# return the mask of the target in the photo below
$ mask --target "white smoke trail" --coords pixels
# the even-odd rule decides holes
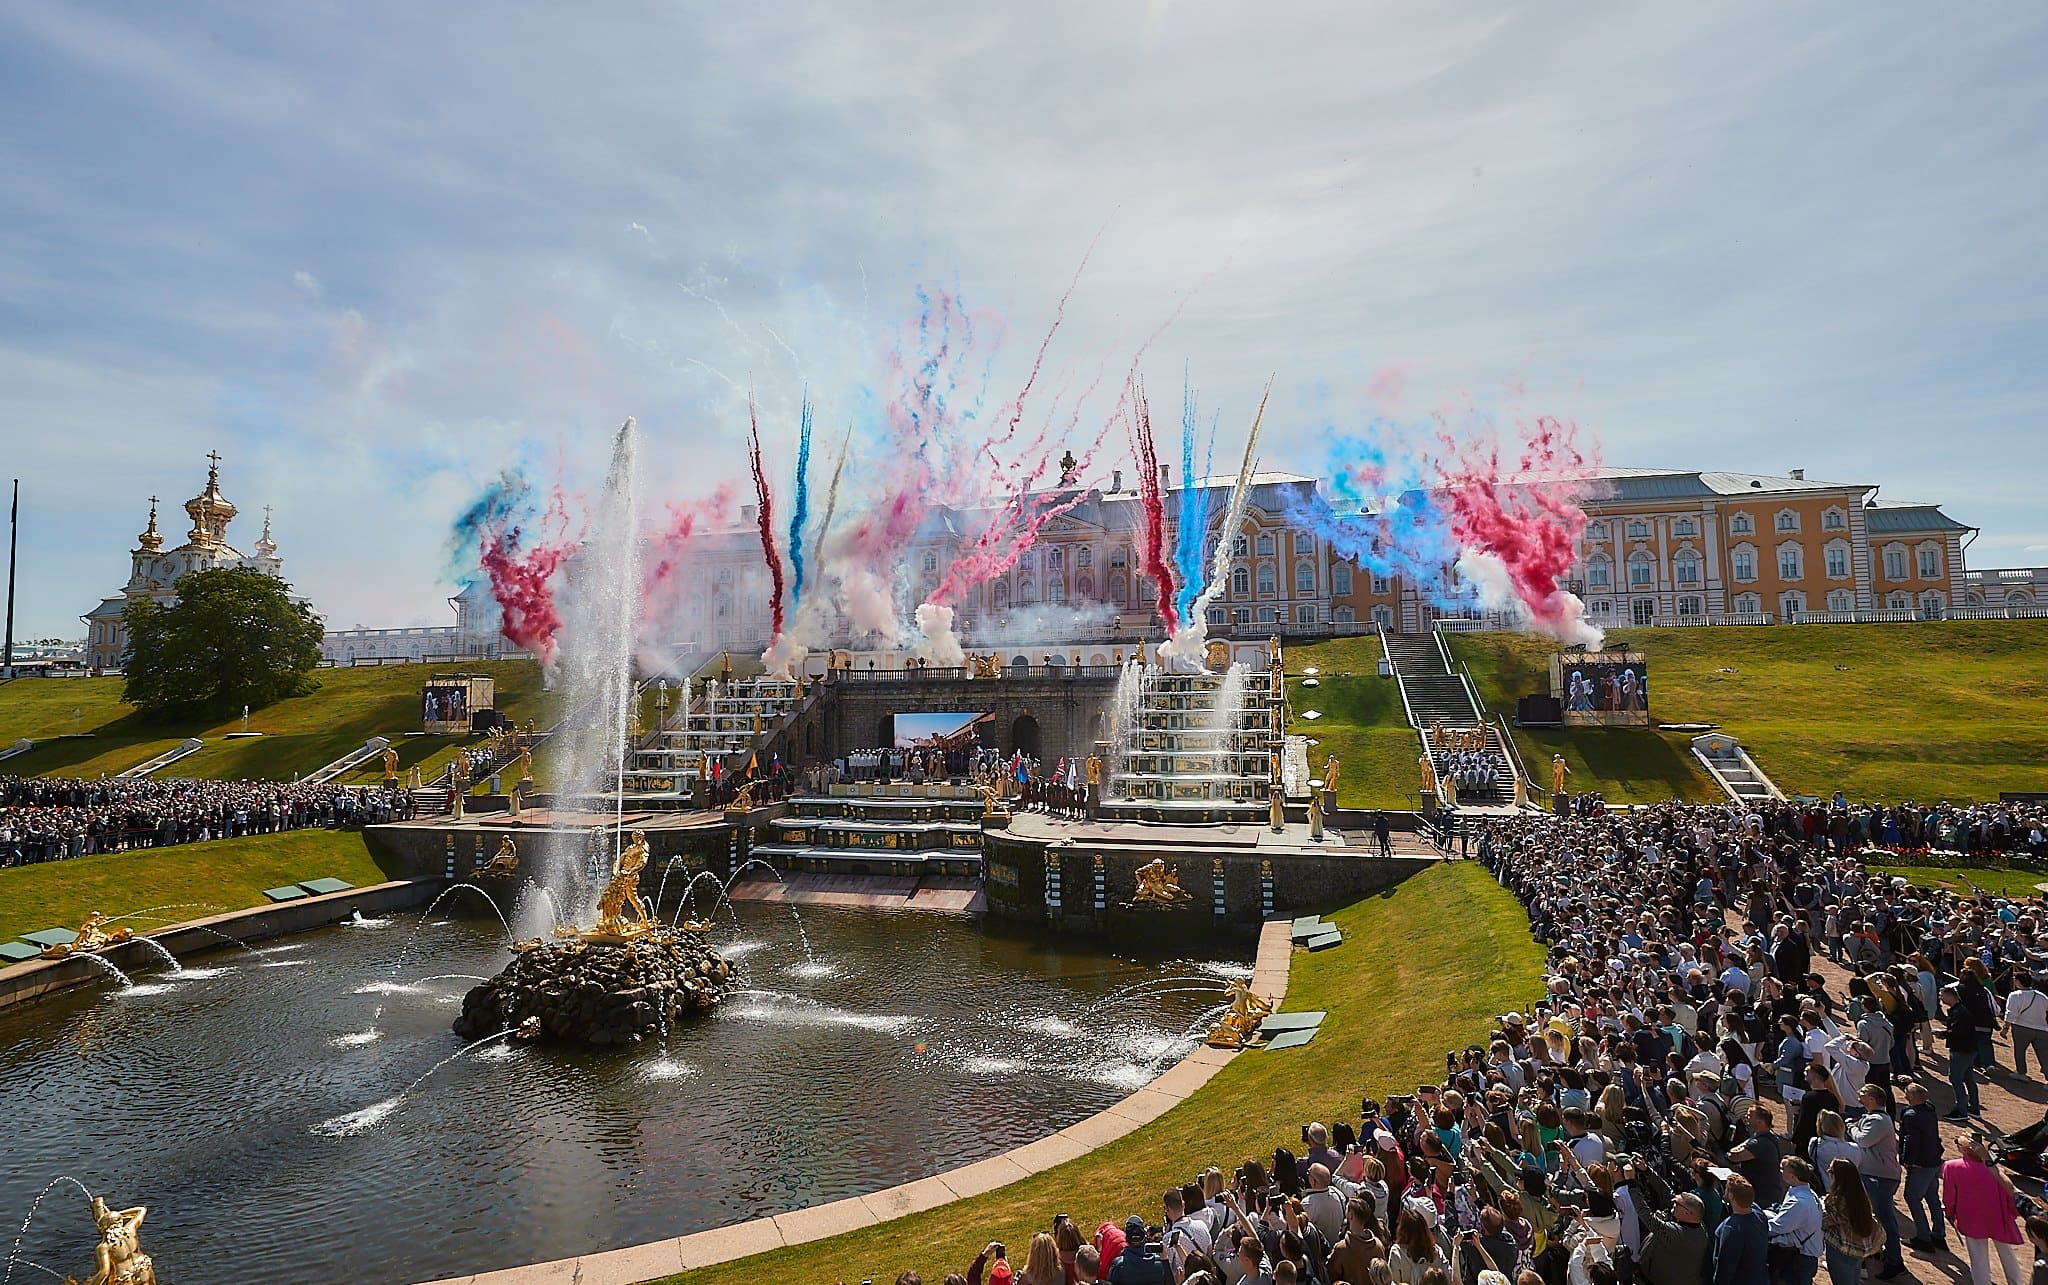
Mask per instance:
[[[1161,663],[1183,672],[1206,669],[1207,609],[1228,582],[1234,555],[1234,538],[1241,528],[1249,505],[1251,482],[1256,466],[1256,447],[1273,381],[1270,377],[1257,409],[1216,546],[1207,582],[1193,603],[1180,629],[1160,649]]]

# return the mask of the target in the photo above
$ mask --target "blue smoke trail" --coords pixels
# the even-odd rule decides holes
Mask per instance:
[[[813,425],[813,409],[806,392],[801,403],[799,440],[795,476],[794,495],[789,526],[789,558],[792,574],[789,608],[792,614],[801,603],[806,576],[804,533],[809,511],[808,477]]]
[[[1203,589],[1207,573],[1205,549],[1210,496],[1205,483],[1213,453],[1215,425],[1213,421],[1202,473],[1198,475],[1195,468],[1195,442],[1198,422],[1196,394],[1184,373],[1183,436],[1181,446],[1182,491],[1177,516],[1174,560],[1180,583],[1176,606],[1181,619],[1187,619]]]
[[[1451,529],[1449,512],[1435,494],[1436,481],[1427,455],[1415,444],[1428,434],[1409,434],[1399,426],[1375,420],[1364,436],[1341,434],[1326,426],[1327,453],[1321,472],[1321,489],[1307,495],[1291,494],[1285,516],[1329,541],[1333,552],[1354,562],[1363,573],[1397,579],[1438,609],[1457,610],[1474,602],[1473,589],[1460,583],[1452,572],[1461,548]]]
[[[481,544],[485,529],[493,527],[513,529],[540,515],[533,497],[533,487],[521,467],[508,467],[485,485],[478,495],[455,519],[450,528],[446,573],[454,584],[465,589],[479,580]]]

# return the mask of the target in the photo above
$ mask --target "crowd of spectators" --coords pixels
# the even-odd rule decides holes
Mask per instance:
[[[2032,980],[2048,974],[2048,912],[2039,901],[1916,887],[1864,867],[1861,848],[1840,842],[1833,811],[1882,841],[1885,819],[1967,818],[2009,835],[2037,820],[2010,808],[1869,809],[1677,805],[1503,819],[1479,831],[1476,856],[1523,903],[1548,959],[1543,994],[1521,1011],[1499,1015],[1485,1039],[1448,1053],[1441,1082],[1363,1102],[1357,1121],[1310,1122],[1271,1153],[1226,1169],[1191,1158],[1188,1182],[1107,1219],[1054,1217],[1024,1246],[991,1245],[949,1283],[1256,1285],[1706,1285],[1808,1285],[1824,1269],[1833,1285],[1902,1278],[1914,1260],[1990,1285],[1996,1263],[2010,1285],[2048,1279],[2048,1223],[1999,1167],[2047,1168],[2048,1127],[2003,1140],[1982,1116],[1978,1088],[1991,1078],[2038,1092],[2048,1072],[2048,996]],[[1999,1032],[2010,1034],[2014,1066],[1998,1061]]]
[[[411,818],[413,801],[405,792],[262,781],[156,780],[0,777],[0,866],[10,866],[103,853],[313,827],[344,827]]]

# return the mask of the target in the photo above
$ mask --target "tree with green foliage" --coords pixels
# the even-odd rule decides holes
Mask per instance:
[[[292,598],[287,583],[251,568],[221,568],[185,575],[176,582],[177,603],[169,608],[143,598],[129,602],[124,612],[129,638],[123,699],[155,716],[225,715],[245,705],[254,709],[316,688],[309,675],[318,662],[324,626],[310,608]]]

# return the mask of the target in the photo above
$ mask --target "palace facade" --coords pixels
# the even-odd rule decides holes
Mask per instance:
[[[1583,504],[1589,520],[1565,587],[1585,598],[1590,620],[1605,626],[1748,624],[1935,618],[1969,610],[2031,604],[2032,582],[1986,603],[1983,583],[1968,574],[1964,555],[1975,530],[1931,504],[1882,500],[1875,484],[1826,482],[1804,476],[1614,468],[1601,470]],[[1314,478],[1265,470],[1255,475],[1244,523],[1232,536],[1234,553],[1228,581],[1208,611],[1212,633],[1311,636],[1381,627],[1413,633],[1443,620],[1506,624],[1479,611],[1447,606],[1434,589],[1346,557],[1294,516],[1324,505]],[[1048,525],[1014,568],[973,588],[957,608],[956,627],[969,646],[1129,637],[1157,633],[1156,585],[1139,564],[1140,500],[1119,471],[1109,486],[1061,496],[1074,507]],[[686,650],[756,649],[768,642],[768,582],[750,508],[731,529],[700,534],[687,564],[679,609],[668,623],[671,643]],[[940,510],[927,519],[894,572],[897,618],[903,623],[980,531],[983,515],[973,510]],[[1233,477],[1204,480],[1211,524],[1206,548],[1218,538]],[[825,629],[835,646],[853,644],[853,620],[835,609]],[[1169,547],[1182,488],[1166,486]]]

